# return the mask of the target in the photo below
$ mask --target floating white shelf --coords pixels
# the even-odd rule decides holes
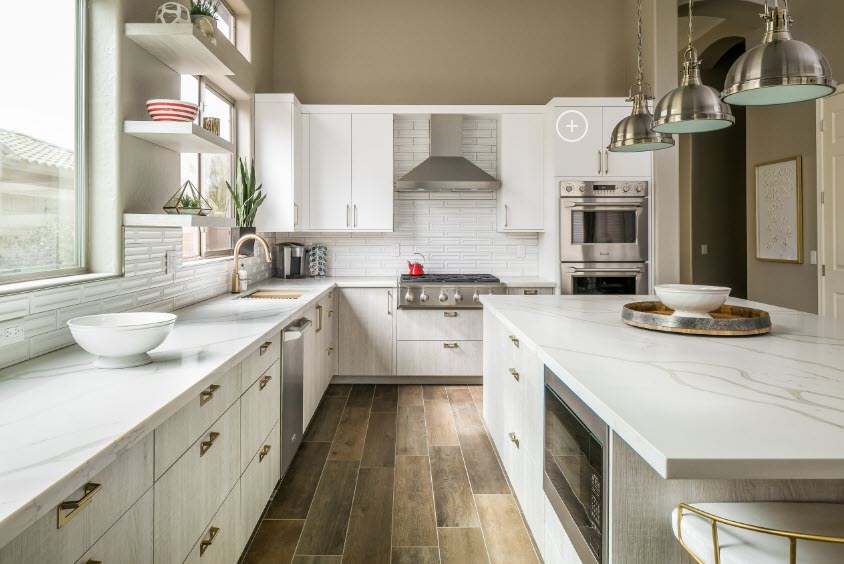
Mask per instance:
[[[235,153],[235,148],[233,144],[191,122],[124,121],[124,128],[125,133],[179,153]]]
[[[123,224],[127,227],[217,227],[226,228],[235,227],[235,222],[234,218],[190,215],[166,214],[135,214],[127,213],[123,215]]]

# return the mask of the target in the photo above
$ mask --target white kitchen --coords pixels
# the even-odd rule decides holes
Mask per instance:
[[[844,7],[828,0],[639,0],[506,2],[297,2],[293,0],[48,0],[49,11],[36,16],[25,2],[10,7],[12,25],[0,42],[8,68],[0,117],[0,564],[207,563],[828,563],[844,561],[844,330],[840,249],[844,186],[837,174],[844,95],[836,82],[844,53],[837,29]]]

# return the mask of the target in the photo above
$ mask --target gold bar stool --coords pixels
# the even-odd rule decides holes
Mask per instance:
[[[748,502],[744,503],[712,503],[680,504],[672,513],[672,525],[674,533],[681,545],[697,564],[844,564],[844,504],[783,502]]]

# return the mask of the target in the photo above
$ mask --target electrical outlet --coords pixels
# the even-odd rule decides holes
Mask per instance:
[[[708,255],[708,245],[706,244],[702,244],[701,247],[701,255]]]
[[[392,253],[393,257],[399,257],[400,255],[400,246],[399,244],[396,244],[392,245]]]
[[[0,345],[5,346],[23,342],[25,338],[25,333],[23,325],[19,323],[15,324],[9,324],[3,325],[2,333],[0,333]]]
[[[518,245],[516,248],[516,258],[525,258],[526,254],[526,250],[524,245]]]
[[[174,272],[178,269],[179,263],[179,251],[166,251],[166,267],[165,273],[169,274]]]

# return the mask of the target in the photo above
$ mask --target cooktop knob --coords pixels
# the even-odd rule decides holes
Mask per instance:
[[[585,190],[585,187],[582,185],[580,187],[579,185],[579,190],[582,194]]]
[[[462,302],[463,298],[459,291],[457,291],[454,296],[455,303],[456,302]]]
[[[623,187],[623,191],[625,192],[629,192],[630,188],[628,184],[627,186],[626,183]]]
[[[480,297],[478,293],[476,292],[475,292],[472,298],[474,303],[480,303]]]
[[[636,191],[637,193],[641,193],[643,190],[644,189],[642,185],[640,184],[636,186]]]
[[[573,188],[571,185],[567,185],[566,184],[565,189],[567,192],[571,192]]]
[[[440,302],[444,302],[448,300],[448,296],[443,292],[441,292],[439,296],[439,300]]]
[[[428,301],[429,297],[424,291],[423,291],[420,296],[420,301],[423,302],[423,303]]]
[[[409,303],[411,303],[414,301],[414,297],[411,291],[409,290],[408,290],[405,296],[405,301]]]

